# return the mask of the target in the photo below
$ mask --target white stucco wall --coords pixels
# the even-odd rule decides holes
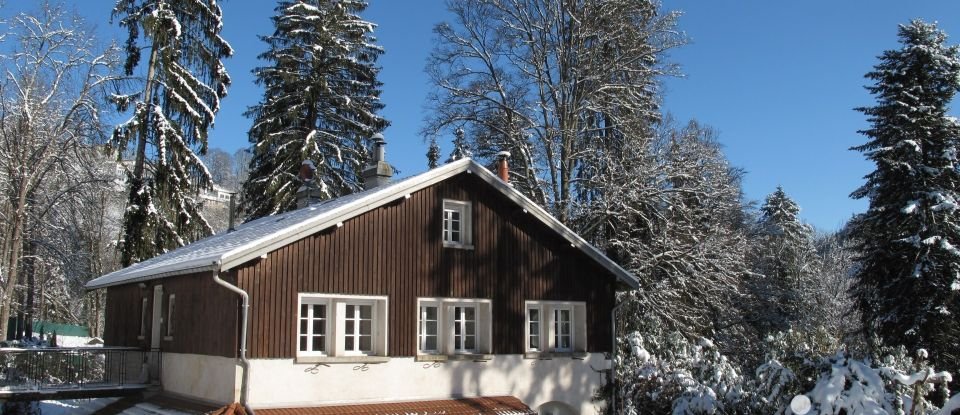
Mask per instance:
[[[299,364],[290,359],[251,359],[251,376],[249,404],[254,408],[296,407],[333,404],[440,399],[464,397],[510,395],[518,398],[535,410],[545,403],[556,401],[563,402],[585,414],[597,414],[598,403],[591,402],[592,395],[606,381],[600,370],[608,368],[610,363],[602,354],[594,353],[581,360],[565,357],[548,360],[525,359],[520,355],[497,355],[487,362],[455,361],[437,363],[416,361],[412,358],[391,358],[388,363],[368,364]]]
[[[162,353],[161,381],[164,391],[196,400],[219,405],[235,402],[239,399],[239,390],[241,382],[242,367],[237,366],[236,359],[214,356],[173,353]]]

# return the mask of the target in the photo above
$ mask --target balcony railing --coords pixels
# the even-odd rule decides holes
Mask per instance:
[[[146,350],[135,348],[107,347],[91,347],[87,348],[37,348],[33,349],[7,348],[0,349],[0,395],[23,392],[53,392],[71,390],[91,390],[120,389],[146,386],[159,378],[162,355],[159,350]]]

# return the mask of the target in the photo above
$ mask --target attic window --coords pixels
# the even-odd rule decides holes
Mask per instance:
[[[472,249],[472,237],[471,204],[468,202],[443,199],[442,234],[444,248],[445,247]]]

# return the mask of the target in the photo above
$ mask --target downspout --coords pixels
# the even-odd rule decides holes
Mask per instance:
[[[247,402],[250,365],[246,355],[247,351],[246,345],[248,322],[249,296],[244,290],[223,280],[219,277],[221,261],[214,261],[214,267],[213,278],[214,282],[241,296],[242,300],[241,321],[240,354],[239,359],[243,370],[240,399],[240,403],[244,408],[248,415],[255,415],[254,411],[250,408]]]
[[[620,308],[626,304],[625,301],[616,305],[611,311],[611,324],[612,328],[611,333],[611,345],[612,349],[611,368],[611,373],[610,377],[612,386],[611,399],[613,414],[618,414],[616,404],[618,392],[616,382],[616,376],[617,354],[618,349],[617,344],[617,332],[616,315]]]

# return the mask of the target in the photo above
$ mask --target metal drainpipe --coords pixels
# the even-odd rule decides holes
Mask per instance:
[[[617,345],[617,335],[616,314],[619,309],[627,303],[625,302],[621,302],[614,307],[611,311],[611,323],[612,327],[611,336],[612,357],[611,362],[611,380],[612,386],[611,398],[613,414],[617,414],[616,398],[618,392],[616,386],[616,361],[618,348]]]
[[[215,261],[214,266],[213,279],[216,283],[241,296],[242,298],[241,325],[240,358],[241,364],[243,368],[240,403],[244,408],[248,415],[255,415],[254,411],[250,408],[247,402],[249,375],[250,366],[246,354],[246,344],[248,321],[249,298],[248,293],[238,287],[223,280],[219,277],[221,261]]]

